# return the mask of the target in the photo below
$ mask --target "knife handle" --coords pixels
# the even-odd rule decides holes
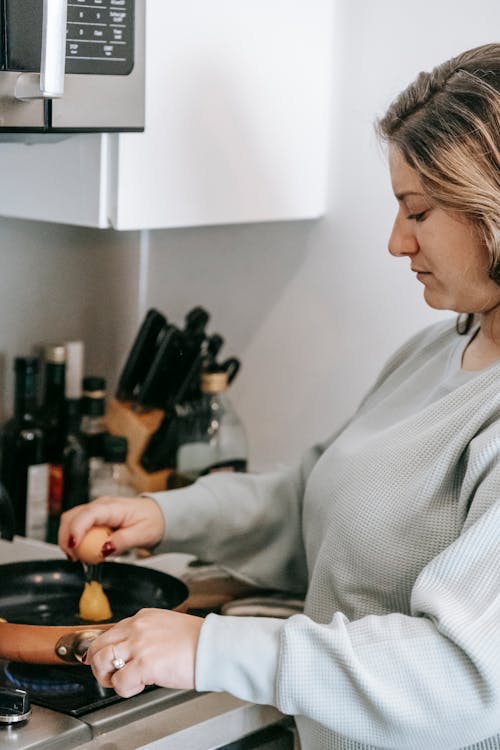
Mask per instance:
[[[220,366],[223,371],[227,374],[227,379],[228,385],[233,381],[237,374],[240,368],[241,364],[240,360],[235,357],[232,357],[225,360]]]
[[[164,394],[169,374],[174,366],[179,354],[179,344],[180,332],[176,326],[167,324],[163,331],[161,340],[144,379],[135,395],[135,406],[141,408],[148,407],[161,408],[164,401]]]
[[[157,351],[159,334],[167,326],[167,321],[164,315],[154,309],[149,309],[135,339],[120,376],[116,393],[116,399],[123,401],[133,400],[136,391],[144,380]]]

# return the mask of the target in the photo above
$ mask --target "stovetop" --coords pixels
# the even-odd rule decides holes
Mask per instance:
[[[44,707],[74,717],[82,717],[103,708],[125,702],[113,689],[103,688],[98,684],[89,668],[82,665],[71,666],[67,665],[41,665],[9,661],[0,659],[0,687],[16,688],[28,691],[32,705]],[[60,558],[65,560],[65,556],[57,546],[22,537],[16,537],[13,543],[0,540],[0,563],[35,559]],[[163,564],[163,568],[179,566],[188,563],[173,556],[175,560]],[[147,695],[159,689],[155,686],[149,686],[143,692],[142,703],[148,700]],[[189,562],[189,556],[185,559]]]
[[[118,703],[124,700],[112,689],[100,687],[89,668],[81,666],[54,666],[31,664],[0,660],[0,687],[18,688],[27,691],[33,704],[59,711],[70,716],[79,717],[100,708]],[[145,689],[145,693],[157,689],[154,685]]]
[[[86,666],[58,666],[36,665],[0,660],[0,686],[10,685],[29,691],[33,706],[31,718],[24,724],[9,728],[0,728],[0,747],[10,750],[108,750],[157,749],[159,741],[163,750],[176,750],[180,747],[198,748],[219,747],[240,737],[243,726],[246,734],[282,722],[284,718],[275,708],[249,704],[225,693],[206,693],[151,687],[131,698],[122,699],[113,690],[101,688]],[[233,599],[234,582],[225,582],[223,576],[217,581],[207,568],[188,568],[196,560],[193,556],[168,553],[136,563],[157,569],[183,579],[190,578],[190,599],[194,610],[200,613],[217,610],[223,602]],[[0,564],[22,560],[66,558],[57,546],[16,537],[12,543],[0,539]],[[200,582],[191,584],[193,575]],[[204,596],[191,596],[201,591]],[[219,593],[225,588],[223,599]]]

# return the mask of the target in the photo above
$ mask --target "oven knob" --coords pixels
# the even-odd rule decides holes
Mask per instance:
[[[14,724],[28,720],[31,714],[31,705],[28,693],[23,690],[12,688],[8,688],[0,687],[0,725],[9,725]]]

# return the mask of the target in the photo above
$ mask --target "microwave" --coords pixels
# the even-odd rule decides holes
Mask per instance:
[[[112,131],[144,131],[145,89],[145,0],[0,0],[0,141],[5,133],[58,133]]]

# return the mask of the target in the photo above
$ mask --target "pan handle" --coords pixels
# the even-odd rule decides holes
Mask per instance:
[[[65,627],[61,626],[39,626],[8,623],[0,623],[0,658],[15,661],[42,664],[81,663],[81,657],[93,640],[99,635],[112,626],[112,623],[100,624],[96,627],[84,626]]]
[[[73,664],[78,663],[83,663],[82,658],[87,651],[91,643],[100,635],[105,632],[104,629],[90,629],[88,630],[75,632],[66,634],[59,639],[55,646],[55,651],[58,657],[65,662]]]

